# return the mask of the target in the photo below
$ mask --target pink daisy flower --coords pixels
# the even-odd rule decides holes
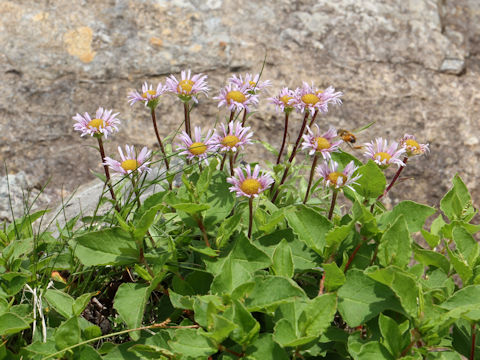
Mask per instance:
[[[236,152],[239,148],[243,148],[243,145],[250,144],[252,143],[250,138],[253,136],[253,132],[250,132],[250,127],[243,127],[239,121],[233,121],[229,123],[227,129],[224,124],[221,124],[222,129],[221,133],[214,134],[214,141],[218,146],[220,151],[229,151]]]
[[[195,103],[198,103],[197,95],[202,94],[208,97],[208,88],[206,80],[208,75],[198,74],[191,76],[191,70],[186,71],[181,71],[181,79],[177,80],[175,76],[171,75],[166,79],[165,90],[178,95],[182,101],[187,102],[193,99]]]
[[[101,106],[96,112],[95,117],[92,119],[86,111],[83,116],[77,113],[73,118],[76,122],[74,125],[74,130],[80,131],[82,132],[81,136],[89,134],[92,136],[97,135],[108,137],[108,135],[118,131],[117,125],[120,125],[120,120],[116,117],[120,114],[118,113],[111,114],[113,110],[104,110]]]
[[[155,89],[152,88],[154,87],[146,82],[142,85],[141,93],[137,91],[133,91],[128,94],[128,101],[132,107],[136,102],[144,102],[146,106],[152,106],[156,107],[158,102],[158,98],[166,91],[164,86],[160,82]]]
[[[131,146],[125,145],[125,155],[120,146],[118,147],[119,155],[120,153],[121,162],[113,159],[109,157],[105,157],[103,165],[107,165],[114,171],[120,174],[125,175],[129,175],[133,172],[141,174],[143,171],[150,172],[151,169],[146,166],[152,162],[148,161],[145,161],[151,157],[151,151],[148,150],[147,147],[143,147],[138,156],[133,145]]]
[[[323,183],[325,187],[332,187],[338,189],[346,186],[351,189],[354,190],[351,185],[356,184],[356,180],[357,180],[363,175],[352,176],[358,168],[358,166],[355,166],[353,161],[349,162],[342,171],[338,171],[338,163],[332,160],[328,161],[329,162],[324,162],[316,167],[316,171],[320,178],[323,179]]]
[[[235,176],[227,178],[227,182],[233,185],[233,186],[229,188],[231,192],[235,192],[238,198],[239,197],[243,196],[251,198],[254,197],[258,197],[260,193],[266,190],[273,182],[273,178],[268,174],[264,174],[260,175],[260,169],[259,165],[256,165],[252,174],[251,167],[248,165],[243,168],[235,168],[234,170]],[[244,170],[247,174],[245,176]]]
[[[365,151],[364,155],[367,159],[371,159],[383,168],[386,168],[392,164],[396,164],[398,167],[406,165],[403,162],[400,158],[406,151],[404,147],[399,147],[397,142],[393,142],[389,147],[387,141],[380,138],[376,138],[375,142],[365,143]]]
[[[295,100],[294,104],[297,109],[302,113],[305,111],[309,111],[313,115],[315,111],[319,111],[323,113],[328,112],[328,103],[337,104],[341,104],[341,100],[340,98],[344,94],[341,92],[335,92],[335,89],[331,86],[324,90],[320,90],[312,85],[311,86],[304,82],[302,88],[297,88],[295,92]]]
[[[336,141],[331,141],[337,136],[337,132],[335,128],[330,127],[328,131],[320,135],[320,128],[315,124],[316,129],[313,133],[309,126],[307,126],[307,134],[303,135],[304,142],[302,144],[302,150],[309,149],[309,155],[312,155],[316,153],[321,153],[324,159],[328,160],[331,157],[330,152],[339,152],[339,146],[342,142],[342,140]]]
[[[429,144],[421,144],[416,141],[414,135],[405,134],[400,141],[400,146],[404,148],[405,148],[407,156],[409,157],[417,155],[421,155],[429,152]]]
[[[289,112],[288,113],[292,111],[294,107],[295,97],[295,91],[291,90],[286,87],[284,87],[277,96],[266,99],[270,102],[275,105],[277,111],[285,112]]]
[[[229,83],[234,84],[239,88],[246,87],[248,92],[254,94],[259,92],[263,90],[267,87],[271,86],[271,80],[260,81],[260,74],[255,75],[247,73],[244,78],[240,75],[232,75],[228,80]]]
[[[244,84],[241,88],[235,84],[229,84],[221,89],[219,96],[212,98],[219,101],[218,107],[226,106],[232,112],[236,111],[240,111],[245,109],[247,113],[250,112],[249,106],[258,104],[258,95],[252,94],[248,91],[248,87]]]
[[[192,140],[184,130],[179,136],[183,143],[178,146],[177,150],[184,150],[178,154],[181,155],[186,155],[188,160],[196,159],[205,160],[206,163],[208,163],[208,159],[209,153],[215,152],[218,146],[218,145],[215,141],[214,135],[212,130],[208,131],[204,139],[202,139],[201,128],[196,126],[194,132],[195,137],[195,141]]]

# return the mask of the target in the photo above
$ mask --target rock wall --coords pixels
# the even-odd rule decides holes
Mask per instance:
[[[480,202],[480,187],[475,185],[480,175],[479,157],[480,69],[480,2],[476,0],[297,0],[234,1],[230,0],[118,0],[103,1],[35,0],[8,1],[0,0],[0,154],[11,174],[22,171],[34,176],[30,186],[38,188],[50,181],[46,192],[54,200],[93,178],[91,171],[101,171],[99,155],[88,146],[96,144],[91,138],[81,138],[73,130],[71,117],[78,112],[94,112],[99,105],[121,112],[122,129],[107,145],[107,152],[113,154],[117,146],[123,143],[156,146],[148,112],[139,105],[132,108],[127,104],[127,94],[146,80],[154,83],[164,80],[165,76],[187,68],[208,74],[211,91],[210,99],[203,99],[192,115],[193,124],[212,124],[225,113],[217,110],[213,98],[232,72],[258,72],[266,53],[264,78],[273,80],[272,95],[283,86],[297,87],[303,79],[324,87],[331,85],[344,92],[344,104],[321,119],[320,124],[352,129],[376,120],[375,126],[359,136],[360,143],[378,136],[397,139],[407,132],[430,144],[431,154],[408,165],[403,175],[410,177],[393,191],[392,198],[412,198],[435,205],[446,190],[453,175],[459,172],[473,193],[477,206]],[[281,139],[282,116],[275,114],[273,107],[263,101],[252,119],[252,126],[258,138],[272,142]],[[159,113],[161,134],[166,135],[178,127],[182,119],[181,106],[173,96],[164,96]],[[255,159],[266,154],[259,144],[249,149],[249,159]]]

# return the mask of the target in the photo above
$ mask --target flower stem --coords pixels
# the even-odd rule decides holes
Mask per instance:
[[[159,134],[157,126],[155,110],[153,106],[151,109],[151,115],[155,133],[156,137],[160,147],[162,153],[164,157],[164,160],[167,171],[169,170],[169,165],[168,158],[165,151],[164,147]]]
[[[236,155],[234,158],[234,155],[232,151],[230,151],[229,154],[229,158],[230,172],[231,176],[234,176],[234,164],[236,159]],[[238,155],[238,152],[237,153]]]
[[[325,277],[326,274],[325,271],[324,271],[321,279],[319,285],[319,289],[318,296],[321,296],[322,295],[324,291]]]
[[[353,261],[356,255],[360,248],[363,244],[364,241],[362,240],[356,247],[350,256],[345,267],[344,272],[345,274],[346,272]]]
[[[303,203],[306,204],[309,194],[312,183],[313,178],[315,169],[318,159],[318,155],[316,152],[313,160],[312,165],[312,166],[309,178],[309,180],[305,196]]]
[[[284,131],[281,148],[280,148],[276,164],[278,165],[280,162],[283,152],[285,145],[286,140],[288,131],[288,124],[289,116],[289,112],[285,112],[285,116]]]
[[[225,162],[226,160],[227,154],[225,153],[224,152],[220,167],[220,171],[223,171]]]
[[[338,191],[337,189],[334,189],[332,194],[332,198],[329,212],[328,217],[329,220],[331,220],[333,215],[335,205],[337,197]]]
[[[121,211],[116,198],[111,181],[108,165],[104,165],[105,157],[105,152],[104,150],[102,138],[99,136],[97,136],[102,162],[104,169],[106,177],[106,182],[110,192],[113,201],[114,201],[115,205],[115,209],[119,212]]]
[[[277,197],[278,197],[280,190],[281,184],[282,186],[286,179],[287,178],[290,167],[290,165],[295,157],[296,153],[305,130],[309,114],[310,113],[306,112],[303,121],[302,126],[291,154],[289,158],[281,180],[277,188],[277,189],[272,198],[272,203],[275,203]],[[273,184],[272,187],[273,189]]]
[[[309,124],[309,128],[310,126],[311,128],[314,123],[319,111],[317,110],[316,110],[313,115],[311,120]]]
[[[185,131],[190,138],[191,138],[191,134],[190,121],[189,109],[188,102],[184,102],[184,109],[185,127]]]
[[[252,230],[253,220],[253,196],[249,198],[249,223],[248,234],[248,238],[251,239]]]
[[[235,111],[231,111],[229,121],[229,123],[233,121],[235,115]]]
[[[475,358],[476,339],[476,325],[474,322],[471,326],[471,332],[472,330],[471,339],[471,348],[469,360],[474,360]]]
[[[243,115],[242,124],[241,122],[242,128],[245,124],[247,116],[247,112],[245,108],[243,111]]]
[[[398,179],[401,173],[406,166],[408,159],[408,158],[406,155],[403,160],[405,166],[400,166],[389,185],[388,186],[384,192],[377,197],[376,201],[378,201],[387,195],[387,194],[394,185],[395,183]],[[373,211],[375,204],[376,203],[372,204],[370,211],[373,212]]]
[[[211,247],[209,242],[207,233],[204,225],[202,219],[201,215],[197,216],[195,216],[195,219],[200,230],[201,230],[204,241],[207,247]]]

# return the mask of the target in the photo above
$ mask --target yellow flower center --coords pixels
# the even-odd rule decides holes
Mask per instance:
[[[285,106],[289,106],[288,102],[292,99],[294,98],[292,97],[287,95],[283,95],[285,96],[280,97],[280,101],[282,101],[283,102]]]
[[[100,127],[106,128],[105,127],[105,120],[96,118],[92,120],[87,124],[87,127],[95,128],[100,129]]]
[[[249,195],[259,194],[258,193],[261,186],[261,185],[259,181],[255,179],[249,178],[250,179],[245,179],[242,183],[240,187],[243,192]]]
[[[374,154],[374,159],[380,158],[380,162],[384,163],[384,161],[387,165],[391,158],[391,155],[385,152],[379,152]]]
[[[233,101],[241,103],[243,103],[246,101],[246,97],[242,92],[234,90],[227,93],[226,98],[228,103],[230,103]]]
[[[331,146],[330,142],[325,138],[321,137],[317,137],[315,140],[317,144],[317,151],[330,148]]]
[[[207,146],[202,142],[194,142],[189,148],[190,153],[194,155],[200,155],[205,153],[207,149]]]
[[[306,94],[302,96],[301,99],[305,104],[315,105],[316,103],[320,101],[319,97],[317,95],[313,94]]]
[[[186,94],[190,94],[192,90],[194,83],[193,81],[189,79],[187,79],[179,81],[178,87],[178,91],[181,93]]]
[[[257,83],[253,81],[249,81],[249,85],[252,87],[255,87]]]
[[[347,179],[347,178],[343,173],[339,172],[332,172],[328,175],[328,179],[332,184],[337,185],[338,179],[341,178],[342,180],[341,185],[344,185]]]
[[[136,159],[127,159],[121,163],[121,167],[126,171],[133,171],[137,169],[139,165]]]
[[[233,135],[228,135],[224,137],[221,143],[223,145],[231,148],[235,146],[240,140],[237,136]]]
[[[412,139],[409,139],[405,141],[405,144],[410,147],[414,147],[417,151],[418,150],[420,149],[420,146],[418,142]]]
[[[146,99],[148,98],[148,95],[154,96],[156,95],[156,91],[154,90],[148,90],[142,94],[142,97]]]

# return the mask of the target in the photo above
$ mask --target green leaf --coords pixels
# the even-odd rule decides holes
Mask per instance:
[[[178,203],[176,204],[171,204],[171,206],[177,210],[185,212],[191,215],[204,211],[210,208],[210,206],[206,204],[185,203]]]
[[[472,204],[471,197],[466,186],[461,179],[457,173],[452,180],[453,186],[442,199],[440,203],[440,207],[446,216],[451,220],[460,219],[458,220],[466,219],[467,222],[472,218],[476,211]]]
[[[102,360],[102,358],[98,352],[92,347],[88,345],[84,345],[82,346],[74,349],[74,355],[73,360],[81,360],[85,359],[94,360]]]
[[[226,339],[227,339],[231,332],[237,328],[238,326],[234,323],[225,317],[214,313],[213,318],[213,322],[212,329],[211,333],[206,334],[217,343],[220,344]]]
[[[134,225],[133,238],[136,240],[141,240],[147,233],[150,227],[153,223],[155,219],[157,213],[160,209],[165,208],[164,204],[160,203],[150,207],[149,209],[145,208],[145,204],[142,206],[139,218],[134,220]],[[165,193],[160,193],[163,195]]]
[[[12,296],[16,294],[23,289],[24,285],[26,284],[29,277],[27,274],[19,272],[7,272],[0,275],[0,286],[7,296]]]
[[[453,239],[459,251],[463,256],[466,260],[469,266],[472,267],[476,264],[480,251],[479,246],[477,242],[469,232],[464,228],[460,226],[455,226],[452,233]]]
[[[340,166],[340,168],[344,168],[349,162],[354,161],[355,166],[362,166],[363,164],[361,161],[351,154],[342,150],[338,152],[332,152],[331,155],[332,160],[336,161]]]
[[[217,248],[222,248],[227,242],[231,236],[239,226],[241,222],[242,218],[242,213],[238,212],[221,223],[218,229],[216,241]]]
[[[29,323],[17,315],[12,313],[5,313],[0,316],[0,336],[5,336],[17,333],[25,329],[29,328]]]
[[[410,233],[416,232],[421,230],[427,218],[434,214],[436,211],[436,209],[428,206],[411,201],[402,201],[397,205],[390,211],[383,213],[378,222],[380,228],[385,229],[388,225],[392,223],[401,215],[403,215],[406,221],[408,229]]]
[[[391,265],[396,265],[402,268],[407,266],[410,261],[412,252],[411,245],[411,239],[404,215],[400,215],[392,225],[386,230],[381,239],[378,248],[378,255],[377,255],[381,265],[386,266]]]
[[[413,317],[417,317],[419,312],[418,309],[418,304],[422,303],[421,293],[419,290],[417,283],[417,279],[409,273],[399,268],[392,266],[385,268],[380,268],[376,269],[373,267],[366,270],[365,272],[368,276],[382,284],[388,286],[393,291],[400,302],[404,310]]]
[[[161,347],[153,345],[137,344],[127,350],[137,355],[141,359],[162,359],[162,355],[165,358],[170,358],[175,355],[170,351]]]
[[[83,311],[86,307],[90,301],[90,299],[97,293],[85,293],[80,296],[76,299],[75,300],[72,306],[73,314],[75,316],[80,316]]]
[[[83,265],[87,266],[108,265],[125,265],[138,262],[138,252],[136,243],[128,233],[117,227],[114,227],[98,231],[87,233],[76,238],[77,245],[75,249],[75,254]]]
[[[280,276],[284,276],[290,278],[294,275],[294,268],[292,252],[290,247],[285,239],[283,239],[276,248],[273,254],[273,263],[272,267],[274,274]]]
[[[59,326],[55,332],[55,341],[57,349],[61,350],[73,345],[78,344],[81,340],[81,331],[79,325],[78,317],[72,317],[64,322]]]
[[[432,265],[443,270],[446,273],[448,273],[450,269],[450,263],[446,257],[441,254],[437,252],[423,249],[418,246],[413,246],[414,254],[414,259],[420,263],[426,266]]]
[[[480,321],[480,285],[470,285],[472,286],[467,286],[453,294],[451,297],[441,304],[439,306],[442,308],[449,310],[448,317],[455,318],[459,318],[461,317],[470,321]]]
[[[303,336],[299,335],[295,329],[295,326],[291,322],[286,319],[281,319],[275,324],[274,331],[274,340],[278,342],[282,347],[298,347],[313,341],[317,337],[313,336]]]
[[[234,323],[237,327],[231,332],[230,338],[238,344],[245,345],[251,342],[258,334],[260,329],[260,325],[251,314],[239,300],[233,300],[233,306],[228,309],[224,314],[225,317]]]
[[[243,284],[251,280],[253,276],[251,271],[243,266],[243,263],[235,260],[230,257],[228,257],[224,262],[220,272],[218,275],[216,275],[211,285],[211,292],[214,294],[226,294],[231,293],[234,289]]]
[[[467,284],[470,279],[471,279],[473,275],[473,271],[466,261],[460,254],[457,254],[453,252],[447,247],[446,248],[447,252],[449,256],[450,261],[457,274],[459,275],[462,280],[463,284]]]
[[[421,233],[423,237],[430,247],[432,249],[433,249],[438,245],[440,241],[440,237],[437,235],[431,233],[423,229],[421,229]]]
[[[64,317],[68,319],[74,315],[73,310],[73,305],[75,301],[71,296],[62,291],[53,289],[47,289],[44,296],[50,305],[60,314]]]
[[[386,179],[384,174],[375,162],[370,159],[366,165],[360,166],[357,172],[358,175],[362,175],[361,178],[356,181],[358,185],[352,185],[357,192],[357,193],[366,198],[376,198],[381,195],[384,191],[386,186]]]
[[[431,352],[427,355],[426,360],[462,360],[463,358],[457,352],[451,351],[444,351],[440,352]]]
[[[335,254],[340,244],[349,236],[353,229],[353,223],[350,224],[345,225],[338,227],[336,227],[330,230],[326,235],[326,247],[324,256],[328,259],[331,256]]]
[[[358,345],[358,352],[353,352],[353,350],[349,344],[349,351],[352,356],[354,360],[394,360],[394,358],[382,344],[376,341],[371,341],[362,345],[359,343],[354,343]]]
[[[372,279],[359,270],[354,269],[347,271],[346,282],[338,291],[338,309],[343,318],[350,327],[356,327],[373,318],[383,311],[389,309],[400,312],[402,312],[402,308],[393,291],[386,286]]]
[[[232,210],[235,203],[235,195],[229,190],[230,184],[226,182],[226,174],[222,171],[216,171],[213,175],[209,184],[208,190],[206,194],[206,204],[210,207],[204,214],[204,218],[205,226],[208,227],[223,221],[228,217]]]
[[[400,329],[396,321],[380,313],[378,320],[380,331],[384,340],[384,344],[390,352],[395,358],[400,358],[401,351],[409,345],[410,336],[409,332],[406,333],[406,337]]]
[[[293,281],[284,277],[272,276],[257,276],[255,279],[255,286],[245,301],[245,305],[249,311],[258,311],[262,309],[270,308],[295,298],[305,298],[306,296],[305,292]]]
[[[124,283],[120,285],[115,295],[114,302],[114,306],[113,306],[123,320],[129,328],[136,328],[141,326],[146,304],[151,293],[156,287],[161,279],[159,276],[149,285],[137,283]],[[139,340],[139,332],[131,332],[130,335],[133,340]]]
[[[303,205],[288,208],[285,213],[288,223],[300,240],[304,242],[308,247],[320,254],[322,254],[326,243],[325,236],[332,227],[332,225],[330,221],[318,212],[310,208]]]
[[[337,299],[336,294],[324,294],[309,301],[307,306],[305,307],[301,316],[300,317],[298,327],[302,334],[309,336],[319,337],[330,325],[335,315],[337,308]]]
[[[272,334],[262,334],[259,338],[246,349],[247,358],[254,360],[286,360],[290,359],[284,349],[281,348],[273,339]]]
[[[328,292],[331,292],[336,290],[344,284],[346,280],[344,273],[335,263],[330,263],[326,264],[321,265],[323,266],[325,273],[325,287]]]
[[[173,351],[177,354],[198,359],[205,359],[218,351],[217,347],[213,343],[213,341],[206,337],[204,331],[200,329],[179,329],[174,332],[174,338],[168,342]]]

